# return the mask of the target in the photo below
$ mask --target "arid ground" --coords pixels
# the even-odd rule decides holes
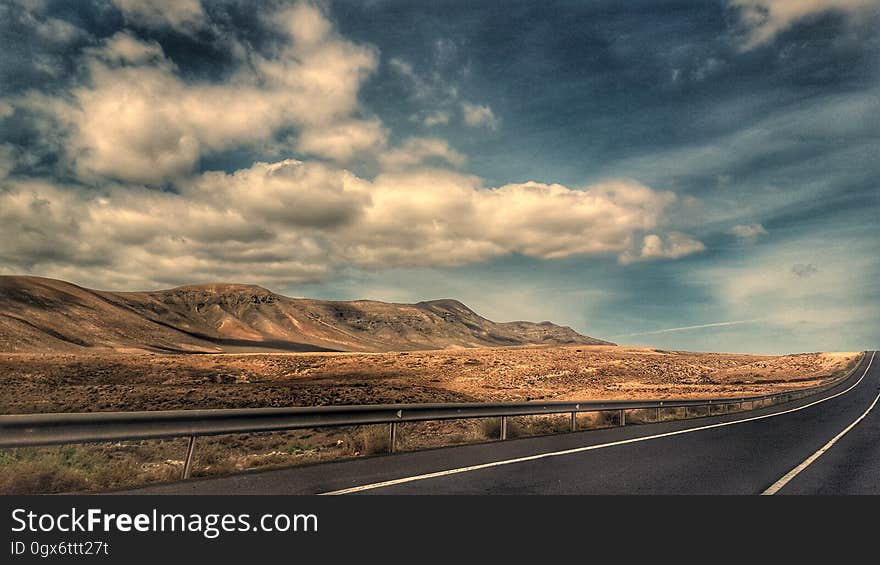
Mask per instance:
[[[552,399],[671,398],[710,396],[741,396],[815,385],[832,376],[854,358],[855,353],[815,353],[785,356],[669,352],[652,349],[605,346],[573,346],[464,349],[420,352],[179,355],[106,353],[99,355],[30,354],[0,354],[0,411],[7,413],[145,410],[426,402],[548,400]]]
[[[427,402],[724,397],[736,397],[819,385],[845,372],[857,360],[857,353],[813,353],[785,356],[692,353],[609,346],[545,346],[375,353],[317,353],[188,355],[106,353],[98,355],[34,354],[0,354],[0,413],[144,410]],[[0,492],[48,492],[107,489],[178,477],[182,463],[184,440],[172,440],[0,451]],[[287,465],[382,452],[388,446],[385,428],[305,430],[270,434],[248,434],[199,439],[194,475],[218,474],[259,467]],[[472,421],[408,424],[401,427],[400,447],[404,449],[487,440],[497,436],[497,421]],[[513,434],[547,433],[565,425],[549,416],[512,425]],[[610,424],[603,415],[584,414],[581,423],[584,427]]]

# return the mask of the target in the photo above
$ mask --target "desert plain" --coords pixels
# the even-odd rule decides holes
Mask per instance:
[[[825,383],[845,373],[858,359],[859,353],[811,353],[777,356],[686,352],[604,345],[499,347],[372,353],[324,353],[172,354],[118,351],[89,354],[43,353],[0,353],[0,413],[15,413],[299,406],[390,403],[739,397],[802,388]],[[186,440],[159,440],[0,451],[0,492],[61,492],[116,489],[179,478]],[[309,430],[199,438],[193,475],[204,476],[378,454],[387,450],[387,431],[384,426]],[[488,419],[402,424],[398,448],[404,450],[497,439],[497,421]],[[522,417],[511,423],[512,436],[560,432],[568,425],[565,417]],[[585,429],[615,424],[610,415],[582,414],[578,424]]]

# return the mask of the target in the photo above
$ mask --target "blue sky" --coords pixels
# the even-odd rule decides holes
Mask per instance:
[[[454,296],[493,320],[548,319],[618,343],[696,350],[774,352],[866,349],[880,342],[878,239],[880,128],[880,4],[875,0],[753,0],[617,2],[226,2],[113,0],[75,3],[13,0],[0,9],[0,274],[37,274],[106,289],[147,289],[210,281],[253,282],[290,295],[338,299],[367,298],[407,302]]]

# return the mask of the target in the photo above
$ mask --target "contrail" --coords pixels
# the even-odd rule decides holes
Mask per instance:
[[[610,339],[648,335],[678,332],[715,327],[729,326],[745,324],[761,321],[761,319],[751,319],[749,320],[730,321],[724,322],[719,322],[697,325],[673,328],[642,332],[633,333],[614,336]]]

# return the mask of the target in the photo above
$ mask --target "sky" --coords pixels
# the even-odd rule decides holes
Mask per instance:
[[[208,282],[251,282],[291,296],[407,302],[455,297],[491,320],[550,320],[616,343],[686,350],[770,353],[868,349],[880,344],[880,186],[880,0],[518,1],[513,2],[106,0],[81,2],[4,0],[0,4],[0,274],[33,274],[107,290],[145,290]]]

